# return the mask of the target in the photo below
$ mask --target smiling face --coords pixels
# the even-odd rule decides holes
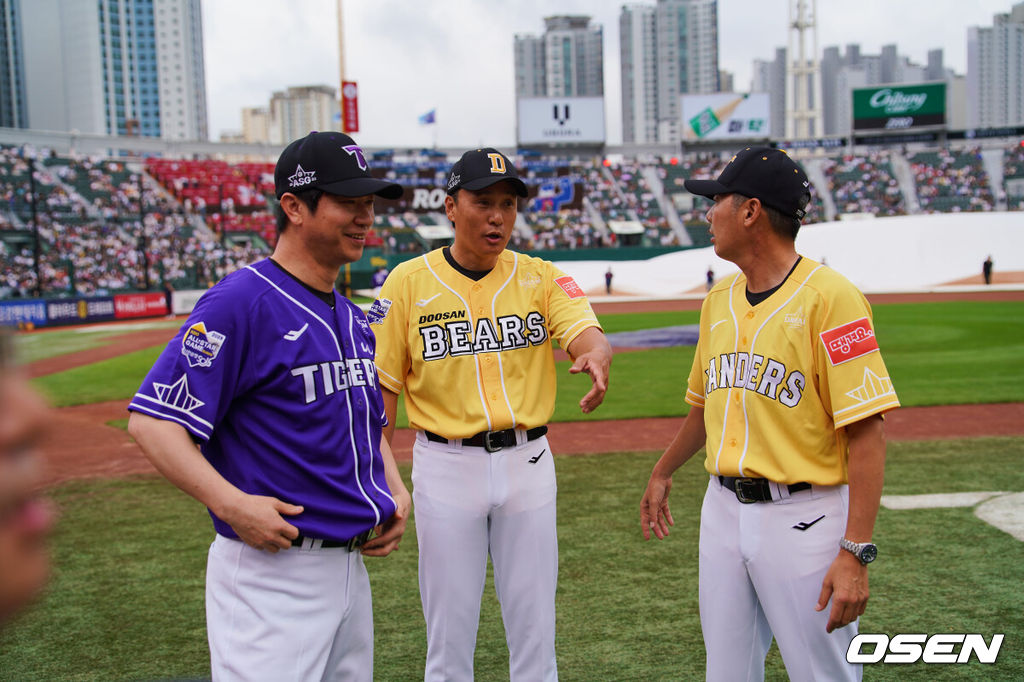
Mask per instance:
[[[494,267],[500,254],[505,248],[512,234],[517,214],[517,195],[511,181],[502,181],[481,190],[460,189],[454,196],[446,197],[446,214],[455,226],[455,238],[451,249],[452,255],[459,264],[470,270],[488,270]]]
[[[325,193],[320,199],[314,211],[296,198],[293,204],[299,224],[299,233],[308,252],[320,263],[328,268],[334,269],[359,260],[362,256],[366,236],[374,221],[374,196],[347,197]]]

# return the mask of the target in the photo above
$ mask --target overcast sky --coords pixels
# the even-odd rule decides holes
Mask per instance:
[[[603,27],[607,141],[611,144],[621,143],[621,125],[618,20],[623,0],[344,0],[345,76],[360,85],[360,131],[352,136],[365,147],[467,147],[483,145],[512,148],[515,143],[513,38],[516,33],[543,34],[543,17],[559,14],[586,14]],[[267,105],[272,92],[289,86],[326,84],[337,88],[340,78],[336,0],[202,0],[210,132],[213,139],[241,128],[241,107]],[[923,65],[929,49],[943,48],[946,67],[965,74],[967,26],[991,26],[993,13],[1010,11],[1012,0],[818,0],[818,48],[859,42],[864,54],[879,54],[882,45],[897,44],[899,53]],[[734,74],[736,91],[749,90],[753,59],[773,60],[775,48],[787,45],[788,0],[718,0],[720,67]],[[437,109],[437,126],[420,126],[416,118],[431,109]]]

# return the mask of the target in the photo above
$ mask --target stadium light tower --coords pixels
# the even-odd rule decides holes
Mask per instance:
[[[817,21],[816,0],[789,0],[789,38],[786,80],[786,138],[792,140],[813,138],[823,134],[823,124],[821,97],[821,77],[816,28]],[[808,40],[811,46],[808,52]]]

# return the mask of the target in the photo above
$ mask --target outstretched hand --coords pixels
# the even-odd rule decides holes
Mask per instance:
[[[591,389],[579,402],[582,413],[590,413],[601,404],[607,390],[610,365],[610,358],[606,358],[602,353],[592,352],[579,355],[569,370],[570,374],[586,373],[591,377],[592,383]]]

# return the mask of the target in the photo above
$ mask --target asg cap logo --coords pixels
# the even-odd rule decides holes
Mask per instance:
[[[461,179],[461,175],[453,173],[450,177],[447,187],[449,191],[458,185]]]
[[[302,169],[301,165],[297,165],[295,173],[288,178],[289,186],[294,188],[308,185],[316,181],[316,171],[306,171]]]

